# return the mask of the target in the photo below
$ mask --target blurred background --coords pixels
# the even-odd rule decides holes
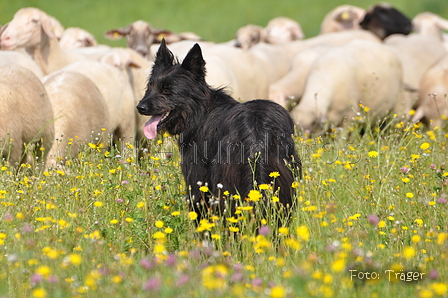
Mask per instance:
[[[350,4],[365,8],[377,3],[371,0],[343,1],[331,0],[197,0],[80,0],[0,0],[0,24],[4,24],[11,20],[18,9],[29,6],[37,7],[56,17],[65,27],[81,27],[93,33],[99,42],[115,46],[125,46],[125,40],[111,41],[104,38],[103,34],[106,30],[119,27],[123,27],[139,19],[144,20],[152,24],[155,28],[166,29],[176,32],[191,31],[200,35],[203,39],[218,42],[226,41],[233,38],[238,28],[249,23],[265,26],[270,19],[279,16],[286,16],[298,21],[301,25],[306,37],[311,37],[318,34],[320,24],[325,14],[335,7],[342,4]],[[444,18],[448,18],[448,0],[390,0],[389,3],[410,18],[423,11],[430,11],[438,14]]]

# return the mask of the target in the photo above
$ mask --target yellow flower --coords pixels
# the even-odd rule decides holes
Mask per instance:
[[[292,181],[291,187],[294,188],[298,188],[299,184],[299,182],[295,182],[297,181],[293,182]]]
[[[76,266],[78,266],[82,261],[82,257],[78,254],[71,254],[69,255],[68,256],[68,261],[72,264]]]
[[[258,186],[260,190],[265,190],[269,189],[269,185],[267,184],[262,184],[258,185]]]
[[[437,295],[441,296],[445,296],[447,294],[448,290],[448,288],[446,284],[442,283],[433,283],[430,287]]]
[[[406,192],[406,197],[409,198],[413,198],[414,197],[413,193],[408,192],[407,194]]]
[[[162,228],[164,226],[164,222],[159,220],[160,221],[156,221],[155,224],[155,226],[158,228]]]
[[[119,275],[114,275],[111,280],[112,280],[112,282],[116,283],[120,283],[122,281],[122,277]]]
[[[47,265],[43,265],[39,267],[38,267],[35,272],[40,275],[46,278],[50,275],[51,271],[50,267],[46,266]]]
[[[45,289],[41,288],[37,288],[32,291],[32,296],[35,298],[43,298],[47,297],[47,293]]]
[[[176,216],[180,215],[180,211],[175,211],[171,213],[172,216]]]
[[[249,195],[248,193],[249,200],[255,202],[259,201],[262,197],[261,193],[257,190],[250,190]]]
[[[408,260],[409,260],[415,256],[416,252],[414,248],[408,246],[403,249],[403,256]]]
[[[299,238],[305,241],[309,241],[310,235],[310,234],[309,230],[307,226],[300,226],[296,229],[296,233]]]
[[[103,205],[103,203],[99,201],[95,201],[97,202],[94,202],[94,206],[97,207],[102,207]]]
[[[119,221],[116,219],[114,219],[109,222],[112,224],[117,224]]]
[[[271,172],[269,175],[269,177],[276,178],[280,176],[279,172]]]
[[[196,212],[192,211],[188,213],[189,219],[192,220],[196,220],[198,216],[198,214]]]
[[[424,143],[419,147],[423,150],[425,150],[429,148],[430,146],[430,144],[425,142],[426,143]]]
[[[402,178],[402,180],[401,178],[402,182],[407,183],[411,180],[408,178]]]
[[[286,290],[281,286],[274,286],[271,290],[270,297],[275,298],[282,298],[286,296]]]
[[[198,189],[202,192],[204,192],[204,193],[209,191],[209,188],[206,186],[202,186]]]
[[[134,221],[132,218],[128,217],[124,220],[126,220],[126,222],[130,223]]]
[[[279,233],[284,235],[288,235],[289,231],[290,230],[286,227],[280,227],[278,230]]]
[[[166,236],[163,232],[157,231],[159,232],[154,233],[153,238],[156,239],[165,239],[166,237]]]
[[[378,156],[378,152],[376,151],[371,151],[367,153],[369,154],[368,155],[370,158],[374,158]]]
[[[421,239],[419,235],[415,235],[411,237],[411,241],[415,243],[418,243]]]
[[[165,228],[164,231],[166,234],[169,234],[173,232],[173,229],[171,228]]]
[[[345,269],[346,262],[345,259],[338,259],[334,261],[332,265],[332,270],[335,272],[340,272]]]

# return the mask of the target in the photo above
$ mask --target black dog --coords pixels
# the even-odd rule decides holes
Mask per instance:
[[[266,100],[255,100],[243,103],[239,103],[221,89],[211,89],[205,81],[205,64],[199,44],[194,45],[181,64],[176,60],[163,41],[157,53],[145,94],[137,107],[140,114],[153,116],[145,125],[145,135],[150,139],[154,139],[159,131],[166,131],[173,135],[179,135],[178,141],[182,159],[182,170],[187,186],[191,186],[193,207],[200,217],[208,206],[208,202],[199,190],[198,182],[207,183],[211,194],[218,195],[218,183],[221,195],[226,190],[232,195],[238,193],[243,200],[253,188],[255,179],[257,184],[268,184],[274,180],[269,174],[276,171],[281,175],[275,179],[274,190],[280,189],[278,197],[286,210],[293,206],[291,186],[295,176],[301,177],[301,164],[296,152],[293,139],[294,125],[287,111],[276,103]],[[224,200],[220,198],[221,212],[225,207]]]

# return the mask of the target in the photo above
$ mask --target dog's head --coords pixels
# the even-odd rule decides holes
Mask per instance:
[[[158,50],[144,97],[137,106],[138,112],[143,115],[153,116],[145,125],[144,132],[146,137],[150,139],[154,139],[159,131],[164,130],[173,135],[182,133],[188,126],[189,121],[195,121],[195,117],[199,116],[201,111],[203,111],[206,105],[205,99],[210,98],[209,94],[210,90],[205,81],[205,62],[203,58],[200,46],[196,43],[186,56],[183,62],[179,63],[170,50],[168,49],[164,40],[162,42]]]

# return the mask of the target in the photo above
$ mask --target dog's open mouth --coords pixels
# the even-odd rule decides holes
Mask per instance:
[[[153,115],[145,124],[144,128],[144,132],[145,136],[149,139],[155,139],[157,135],[158,130],[161,128],[161,124],[165,121],[170,114],[170,110],[164,114],[160,115]]]

